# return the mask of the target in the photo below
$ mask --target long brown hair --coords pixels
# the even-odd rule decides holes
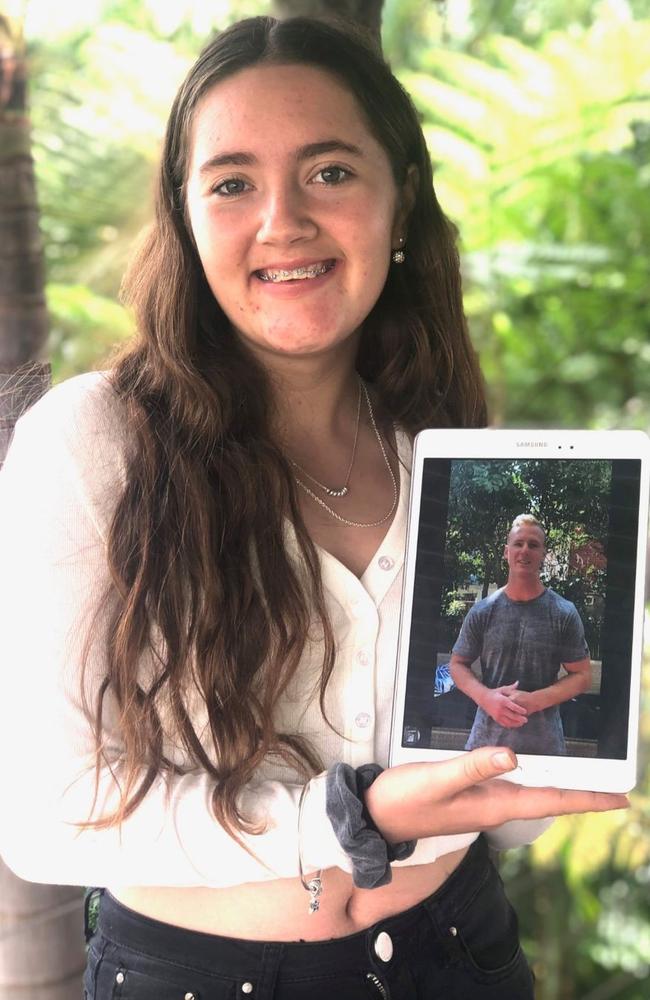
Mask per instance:
[[[356,364],[361,375],[374,386],[381,414],[412,434],[427,426],[476,426],[486,422],[483,385],[465,324],[455,232],[437,204],[425,141],[412,102],[368,40],[350,28],[299,18],[282,21],[262,17],[239,22],[208,44],[181,87],[170,113],[162,154],[154,222],[124,281],[125,298],[134,310],[138,334],[116,363],[110,379],[123,406],[130,445],[125,489],[114,514],[107,547],[116,607],[109,634],[107,672],[93,713],[101,762],[103,698],[109,691],[117,703],[124,750],[119,764],[124,776],[120,809],[99,825],[116,822],[136,808],[160,771],[177,768],[164,755],[162,715],[180,739],[189,767],[201,767],[215,779],[213,806],[217,818],[234,834],[249,828],[236,806],[237,794],[265,758],[274,756],[306,775],[321,767],[315,752],[302,737],[275,730],[276,707],[297,669],[307,638],[321,641],[320,707],[335,660],[335,643],[326,610],[317,554],[301,518],[291,467],[268,431],[273,402],[266,373],[234,334],[208,286],[187,224],[184,197],[192,117],[203,94],[234,72],[260,63],[309,64],[332,73],[355,95],[373,133],[388,154],[397,185],[403,185],[409,164],[418,166],[419,185],[408,231],[408,262],[392,270],[363,330]],[[185,698],[191,686],[207,707],[208,731],[198,734]],[[290,559],[283,543],[286,517],[294,523],[300,559]],[[157,667],[145,684],[136,667],[147,653]]]

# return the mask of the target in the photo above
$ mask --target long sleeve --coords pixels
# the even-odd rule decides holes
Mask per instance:
[[[96,374],[74,378],[51,391],[20,420],[0,480],[0,765],[2,796],[0,854],[20,877],[44,883],[102,885],[224,886],[298,875],[298,803],[301,785],[261,779],[244,788],[239,805],[251,819],[267,824],[265,833],[244,837],[242,847],[217,823],[211,808],[212,781],[204,772],[160,775],[138,808],[119,826],[100,830],[78,826],[90,816],[95,793],[94,736],[82,705],[80,670],[86,641],[88,645],[87,691],[90,696],[102,678],[105,617],[95,613],[110,583],[106,555],[106,530],[124,477],[124,449],[116,400],[105,377]],[[351,870],[325,814],[325,775],[314,778],[304,809],[301,841],[305,871],[336,866]],[[101,812],[117,803],[117,785],[109,769],[101,771],[97,802]],[[111,732],[111,750],[119,752],[119,736]]]
[[[497,850],[504,850],[531,844],[548,829],[554,821],[554,816],[549,818],[514,820],[507,822],[487,832],[486,837],[491,847]]]

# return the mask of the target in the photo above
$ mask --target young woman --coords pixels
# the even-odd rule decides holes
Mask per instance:
[[[31,880],[105,887],[85,979],[85,996],[187,1000],[231,998],[530,998],[531,972],[519,948],[516,922],[478,830],[500,847],[530,841],[555,813],[622,807],[625,797],[530,789],[488,780],[517,766],[513,753],[486,747],[448,762],[381,769],[386,766],[412,436],[423,427],[483,425],[485,409],[481,379],[465,328],[453,231],[436,202],[424,139],[411,101],[372,48],[353,34],[321,23],[260,18],[236,24],[207,47],[182,86],[171,112],[162,157],[155,221],[125,283],[139,333],[108,373],[80,377],[56,387],[20,421],[2,479],[3,624],[2,628],[3,854],[17,873]]]

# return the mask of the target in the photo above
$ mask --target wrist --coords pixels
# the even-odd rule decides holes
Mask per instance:
[[[364,807],[370,816],[373,823],[387,842],[396,842],[406,835],[403,829],[403,803],[402,799],[403,791],[394,779],[393,769],[381,773],[374,783],[363,794]]]
[[[488,688],[482,684],[479,683],[478,687],[475,690],[472,695],[472,700],[484,711],[489,713],[489,709],[492,692],[492,689]]]
[[[395,831],[391,828],[391,809],[387,807],[386,797],[384,793],[387,772],[382,772],[371,786],[365,790],[362,797],[364,807],[376,827],[386,840],[392,840]]]
[[[536,713],[550,707],[555,703],[553,699],[548,697],[545,697],[543,691],[539,691],[530,693],[528,714]]]
[[[340,762],[329,769],[327,777],[327,795],[326,812],[339,842],[351,858],[354,884],[360,888],[372,888],[389,883],[392,875],[390,865],[393,860],[403,860],[412,854],[416,844],[397,834],[386,821],[390,813],[381,809],[382,795],[372,795],[372,789],[380,782],[384,772],[378,765],[370,764],[355,768]],[[382,823],[377,823],[377,814],[382,819]]]
[[[376,780],[364,794],[364,804],[374,824],[388,843],[396,843],[423,835],[418,828],[418,819],[422,818],[430,800],[430,765],[413,763],[391,767],[380,774]]]

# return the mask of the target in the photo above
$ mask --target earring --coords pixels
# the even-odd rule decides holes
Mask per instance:
[[[404,237],[400,237],[399,240],[400,247],[392,251],[391,256],[391,261],[396,264],[403,264],[405,260],[405,253],[402,247],[405,241]]]

